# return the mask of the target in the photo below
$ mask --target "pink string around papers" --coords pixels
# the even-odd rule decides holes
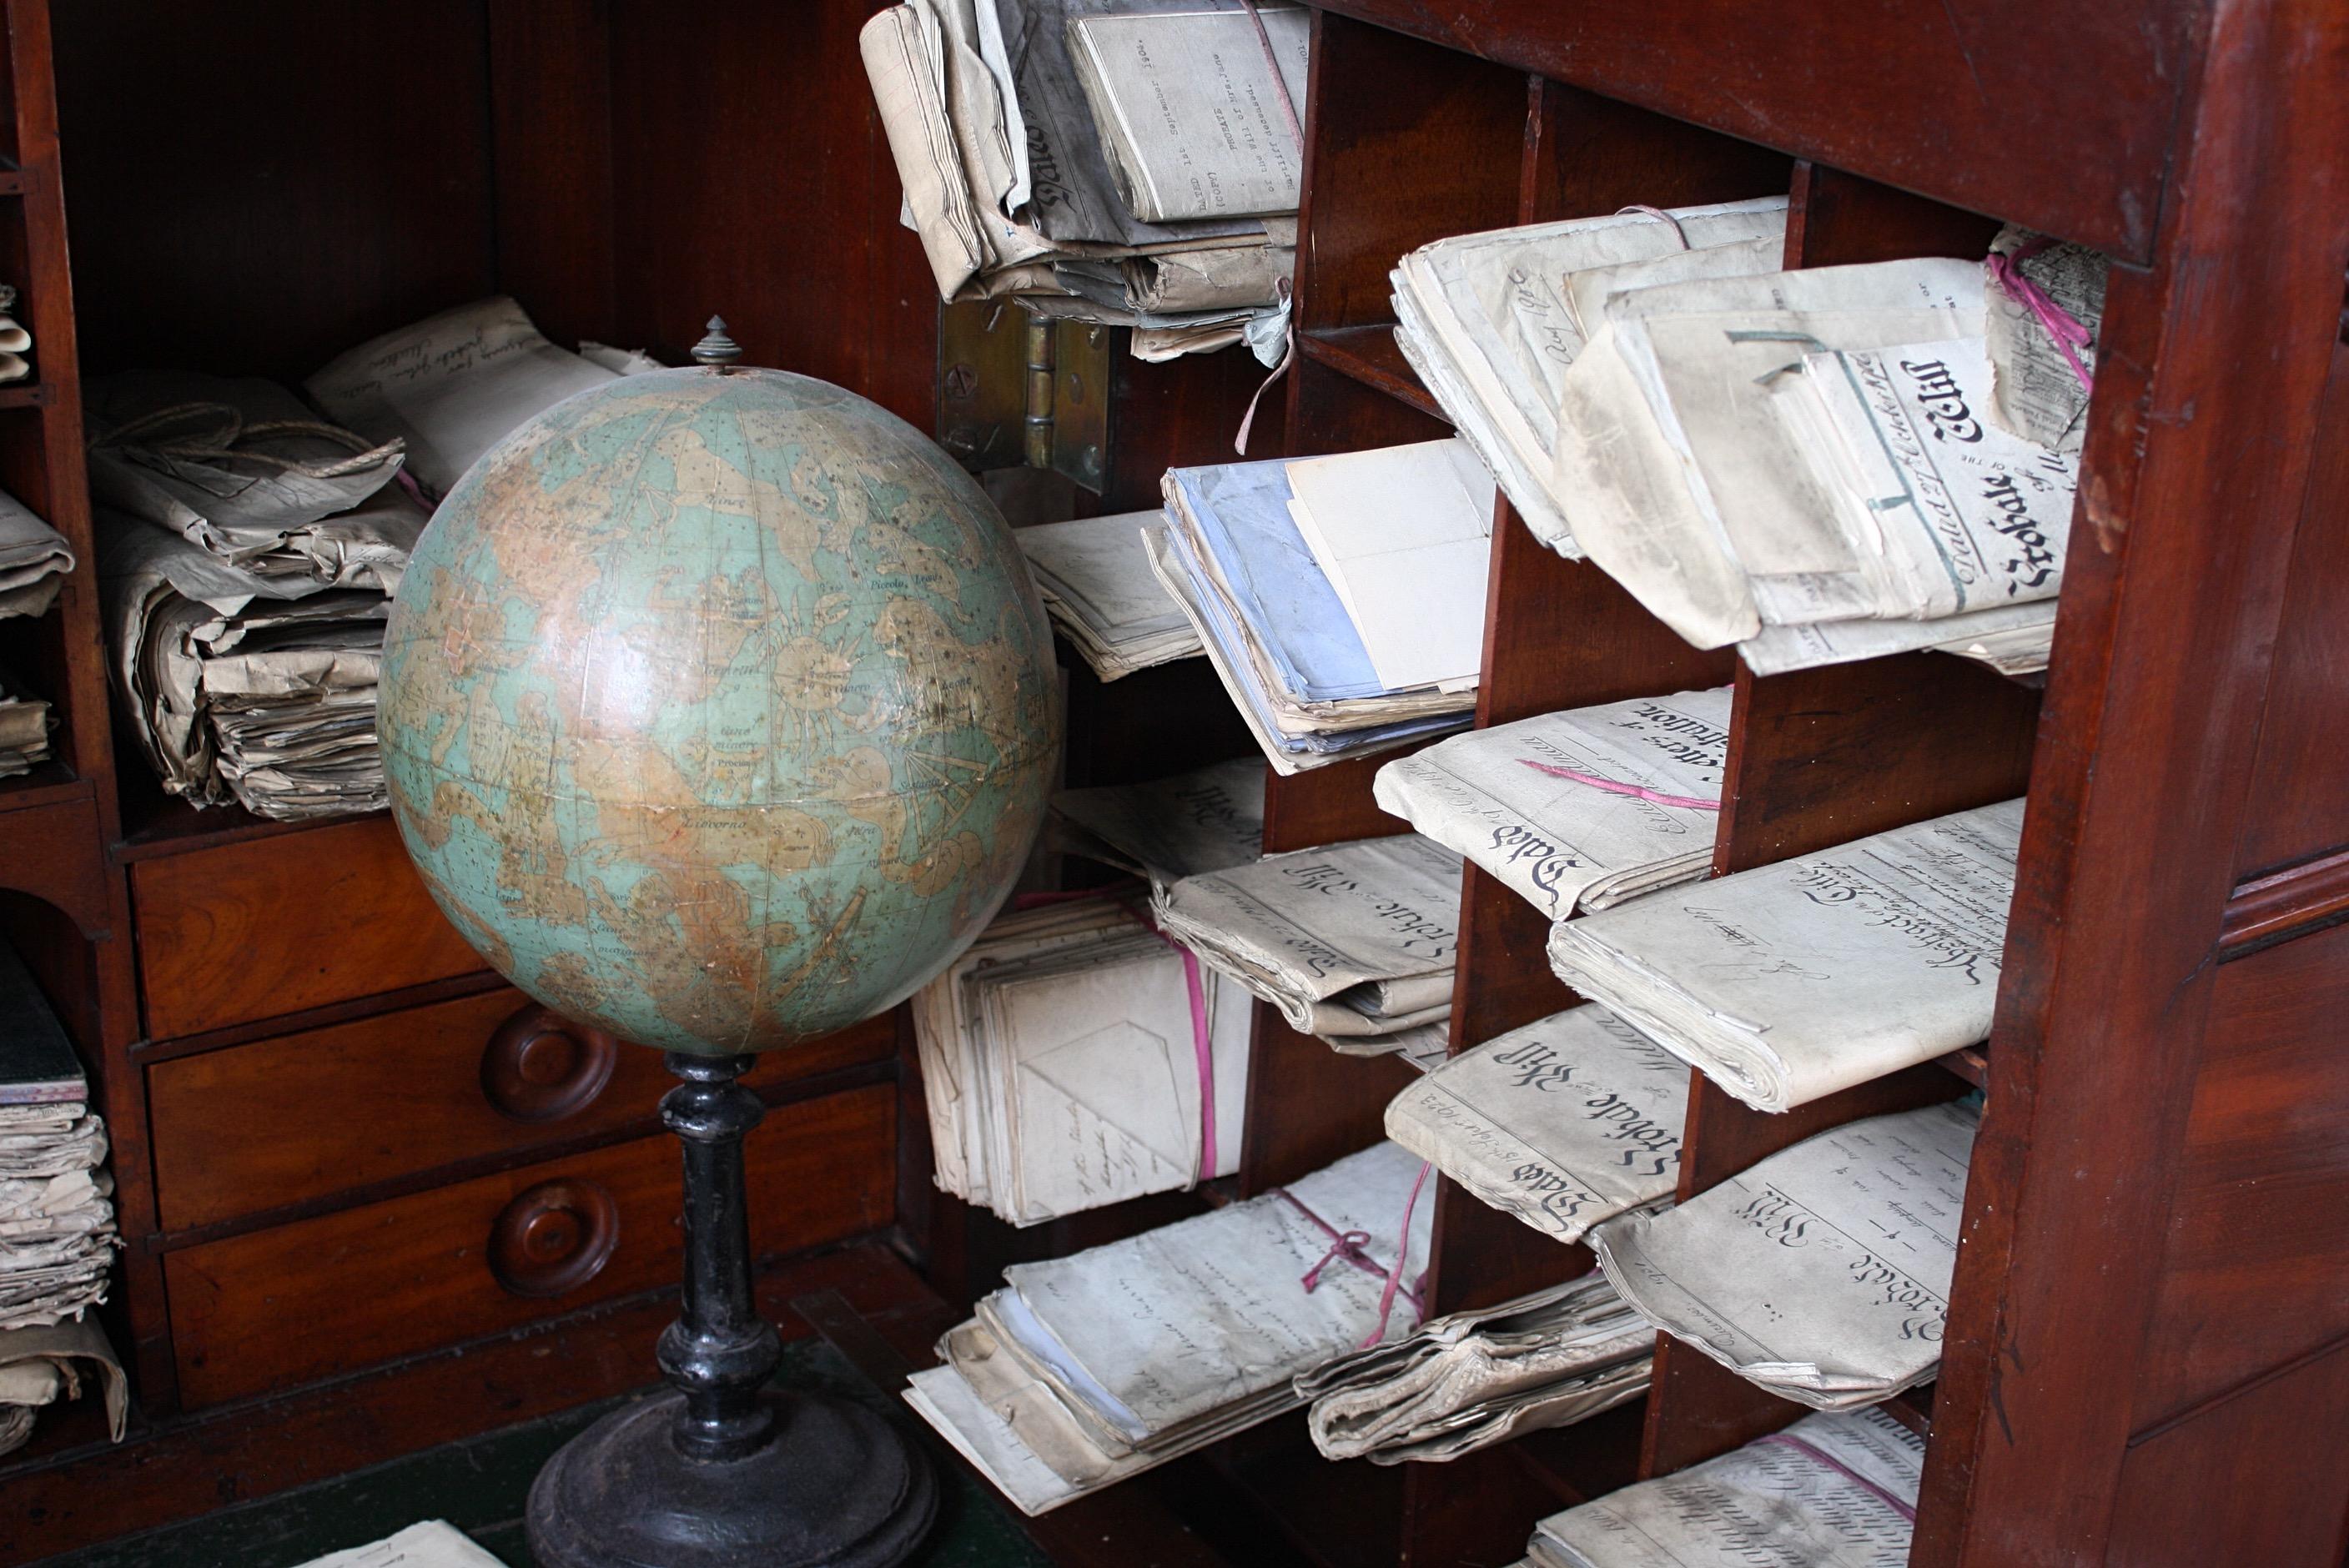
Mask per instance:
[[[2054,242],[2044,236],[2024,244],[2011,254],[1992,253],[1985,260],[1991,277],[2013,300],[2030,309],[2062,353],[2084,390],[2093,391],[2093,377],[2075,351],[2088,346],[2094,339],[2088,330],[2025,274],[2021,263],[2047,249]]]
[[[1692,810],[1719,811],[1721,808],[1719,801],[1702,798],[1669,794],[1642,787],[1612,780],[1530,758],[1517,758],[1521,764],[1547,775],[1563,779],[1609,793],[1640,799],[1663,806]]]
[[[1192,1026],[1201,1106],[1200,1151],[1193,1180],[1193,1185],[1213,1179],[1219,1165],[1211,1028],[1198,960],[1190,950],[1170,937],[1143,914],[1129,906],[1123,911],[1176,953],[1182,960]],[[1020,911],[1061,903],[1112,901],[1123,896],[1126,889],[1112,887],[1060,892],[1036,892],[1015,896],[1012,908]]]
[[[1425,1307],[1418,1284],[1405,1288],[1400,1280],[1408,1254],[1411,1218],[1433,1165],[1423,1161],[1404,1210],[1396,1261],[1391,1269],[1381,1269],[1365,1250],[1371,1236],[1360,1229],[1340,1232],[1285,1188],[1271,1189],[1330,1239],[1330,1247],[1299,1281],[1309,1294],[1317,1289],[1323,1273],[1332,1263],[1340,1263],[1383,1280],[1377,1324],[1357,1347],[1367,1348],[1383,1340],[1396,1296],[1400,1294],[1414,1306],[1415,1321],[1424,1318]]]
[[[1634,203],[1619,208],[1616,215],[1641,214],[1669,224],[1680,241],[1683,251],[1693,249],[1681,221],[1670,212],[1651,205]]]
[[[1756,1439],[1756,1445],[1772,1445],[1788,1448],[1840,1474],[1878,1497],[1913,1523],[1917,1516],[1915,1509],[1894,1493],[1845,1464],[1816,1446],[1787,1433],[1778,1432]]]

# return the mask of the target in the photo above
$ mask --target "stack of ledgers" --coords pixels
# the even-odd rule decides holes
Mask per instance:
[[[1641,1396],[1649,1387],[1653,1357],[1654,1330],[1624,1305],[1603,1275],[1594,1272],[1574,1281],[1514,1301],[1430,1320],[1407,1336],[1339,1357],[1292,1380],[1297,1396],[1310,1402],[1308,1428],[1319,1451],[1332,1460],[1365,1457],[1379,1464],[1446,1461],[1527,1432],[1571,1425]]]
[[[1260,855],[1266,779],[1262,763],[1251,756],[1143,783],[1059,791],[1051,800],[1055,840],[1061,848],[1148,879],[1156,893],[1183,878],[1248,864]]]
[[[30,1432],[36,1408],[76,1390],[78,1361],[93,1363],[106,1386],[116,1434],[120,1431],[121,1370],[87,1310],[105,1300],[117,1239],[110,1178],[103,1167],[108,1147],[103,1122],[88,1109],[87,1084],[74,1051],[28,971],[13,950],[0,944],[0,1451],[19,1445]]]
[[[42,615],[55,601],[65,576],[77,563],[70,546],[61,535],[5,491],[0,491],[0,618]]]
[[[1425,1271],[1433,1204],[1417,1202],[1425,1169],[1400,1148],[1382,1142],[1279,1190],[1062,1260],[1009,1267],[1005,1286],[982,1300],[977,1318],[950,1332],[939,1345],[945,1366],[916,1374],[906,1400],[1025,1512],[1035,1515],[1297,1407],[1293,1378],[1338,1356],[1411,1330],[1419,1278]]]
[[[999,916],[946,972],[917,993],[913,1006],[939,1187],[1023,1226],[1236,1171],[1244,1124],[1251,1011],[1247,993],[1163,938],[1149,925],[1138,887],[1123,895],[1055,903]]]
[[[913,0],[879,12],[862,31],[860,47],[904,189],[903,221],[918,233],[944,300],[1019,297],[1034,313],[1133,328],[1132,351],[1147,359],[1220,348],[1247,337],[1268,365],[1279,359],[1295,247],[1302,150],[1283,100],[1303,105],[1309,31],[1305,11],[1291,6],[1260,10],[1264,36],[1240,0],[1170,0],[1140,7],[1116,0],[978,0],[974,5]]]
[[[1168,522],[1145,530],[1151,560],[1163,583],[1195,625],[1207,655],[1274,768],[1284,775],[1402,745],[1467,723],[1479,677],[1494,494],[1491,481],[1460,441],[1444,440],[1296,461],[1268,461],[1169,470],[1164,480]]]
[[[326,421],[290,391],[267,381],[144,371],[104,378],[89,386],[90,465],[111,655],[132,727],[168,791],[201,807],[234,801],[259,815],[285,820],[382,808],[386,799],[374,726],[381,644],[388,606],[428,514],[419,494],[444,492],[482,450],[551,403],[618,373],[546,343],[510,299],[450,312],[354,351],[312,379],[310,389],[334,414]]]
[[[2101,258],[2008,232],[1991,263],[1933,260],[1778,272],[1784,211],[1771,201],[1588,220],[1444,240],[1407,256],[1393,275],[1399,340],[1440,402],[1488,462],[1533,531],[1562,554],[1589,557],[1695,645],[1733,645],[1761,675],[1923,647],[1965,654],[2014,675],[2044,667],[2077,474],[2076,434],[2094,354],[2071,343],[2093,340],[2101,304]],[[2045,365],[2060,346],[2075,396],[2066,400]]]
[[[1164,513],[1152,511],[1024,527],[1015,531],[1052,623],[1103,683],[1137,671],[1203,653],[1195,627],[1154,575],[1143,542],[1143,527],[1164,523]]]
[[[1429,1052],[1428,1032],[1449,1019],[1457,941],[1459,861],[1452,851],[1414,833],[1271,855],[1247,865],[1185,878],[1153,897],[1160,929],[1278,1010],[1290,1027],[1361,1055],[1406,1048],[1423,1061]]]
[[[1775,1396],[1821,1409],[1848,1409],[1876,1403],[1933,1377],[1939,1363],[1978,1110],[1964,1100],[1863,1119],[1816,1134],[1662,1212],[1628,1212],[1591,1229],[1588,1242],[1622,1297],[1648,1321]]]
[[[1725,686],[1556,713],[1458,735],[1381,767],[1373,781],[1375,801],[1424,835],[1458,851],[1555,920],[1582,910],[1603,910],[1666,886],[1702,877],[1710,868],[1725,762],[1732,695]]]
[[[1754,1564],[1799,1564],[1806,1568],[1906,1568],[1926,1449],[1925,1440],[1878,1410],[1815,1415],[1717,1458],[1627,1488],[1540,1521],[1519,1568],[1747,1568]]]

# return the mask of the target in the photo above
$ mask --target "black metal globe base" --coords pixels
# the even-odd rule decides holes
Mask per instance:
[[[751,1294],[742,1138],[763,1116],[763,1105],[736,1080],[755,1058],[669,1054],[668,1068],[685,1081],[662,1099],[663,1119],[684,1145],[686,1264],[681,1315],[662,1336],[657,1357],[673,1390],[609,1414],[567,1444],[543,1468],[529,1494],[528,1542],[539,1568],[889,1568],[912,1553],[936,1514],[936,1487],[924,1457],[883,1418],[848,1400],[765,1392],[781,1349],[776,1330],[757,1315]]]

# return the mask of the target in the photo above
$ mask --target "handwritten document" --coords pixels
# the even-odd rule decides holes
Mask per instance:
[[[1154,510],[1019,528],[1013,533],[1031,570],[1049,616],[1099,677],[1105,683],[1143,668],[1201,654],[1200,641],[1189,620],[1153,575],[1140,532],[1143,524],[1162,522],[1164,514]]]
[[[1588,1227],[1626,1210],[1670,1200],[1677,1180],[1690,1079],[1685,1064],[1598,1006],[1582,1006],[1511,1031],[1442,1063],[1395,1098],[1385,1111],[1385,1130],[1396,1142],[1420,1155],[1483,1202],[1566,1243],[1578,1240]]]
[[[1250,863],[1261,853],[1266,769],[1257,758],[1247,758],[1138,784],[1061,791],[1053,797],[1052,809],[1067,849],[1151,878],[1156,885]]]
[[[1554,926],[1547,948],[1554,971],[1578,993],[1599,1002],[1755,1109],[1777,1112],[1986,1039],[1995,1001],[2024,808],[2019,799],[1930,820]]]
[[[1556,920],[1583,908],[1602,909],[1657,888],[1703,876],[1710,868],[1728,736],[1731,696],[1726,687],[1555,713],[1454,737],[1381,768],[1372,787],[1377,804],[1434,841],[1460,852]]]
[[[1958,1102],[1863,1119],[1810,1138],[1662,1213],[1628,1212],[1593,1229],[1589,1242],[1622,1297],[1651,1322],[1774,1394],[1819,1409],[1847,1409],[1876,1402],[1931,1377],[1939,1362],[1977,1112]]]

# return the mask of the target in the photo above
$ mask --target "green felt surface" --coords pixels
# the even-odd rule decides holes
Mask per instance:
[[[507,1563],[532,1568],[521,1522],[528,1489],[539,1467],[562,1443],[625,1399],[615,1399],[494,1431],[156,1531],[45,1560],[38,1568],[293,1568],[327,1553],[379,1540],[421,1519],[445,1519]],[[959,1467],[940,1463],[940,1520],[914,1563],[916,1568],[1044,1568],[1050,1561],[1033,1545],[1005,1505]],[[787,1344],[777,1382],[781,1387],[836,1393],[889,1411],[911,1430],[910,1418],[822,1340]]]

